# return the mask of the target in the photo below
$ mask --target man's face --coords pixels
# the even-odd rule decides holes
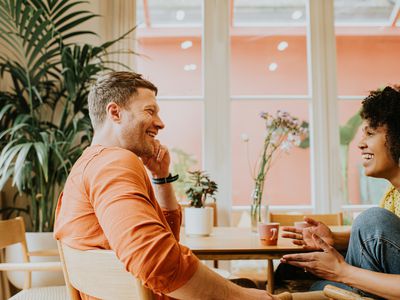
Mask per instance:
[[[123,148],[130,150],[140,157],[150,157],[155,155],[155,149],[154,140],[160,129],[164,128],[164,125],[158,114],[159,112],[159,108],[153,91],[143,88],[139,88],[137,94],[132,96],[130,104],[124,109],[121,112],[122,117],[121,122],[121,140]]]
[[[391,156],[388,148],[387,141],[386,137],[387,131],[386,127],[382,126],[374,129],[370,127],[367,121],[364,121],[362,125],[362,137],[360,141],[358,146],[362,152],[362,162],[365,169],[365,175],[375,177],[389,179],[398,171],[398,166]]]

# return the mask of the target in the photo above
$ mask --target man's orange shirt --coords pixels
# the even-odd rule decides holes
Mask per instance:
[[[157,293],[166,294],[175,290],[184,285],[193,275],[197,269],[199,261],[188,248],[179,244],[179,233],[181,222],[181,210],[169,211],[162,210],[155,198],[154,192],[142,162],[135,154],[127,150],[115,147],[92,146],[87,148],[73,167],[58,202],[54,232],[55,238],[61,240],[70,247],[82,250],[95,249],[113,249],[128,271],[136,277],[140,278],[143,284]]]

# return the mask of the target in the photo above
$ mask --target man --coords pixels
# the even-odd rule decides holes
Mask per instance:
[[[159,110],[156,100],[157,88],[138,74],[130,72],[112,72],[98,79],[89,93],[89,112],[94,130],[93,141],[74,165],[66,182],[63,193],[60,197],[56,213],[55,236],[71,247],[83,250],[97,248],[114,250],[117,256],[129,271],[162,298],[166,296],[182,299],[279,299],[262,290],[242,288],[219,276],[202,264],[188,248],[179,244],[179,231],[181,223],[181,212],[171,183],[176,178],[169,174],[170,156],[167,148],[159,143],[155,138],[164,125],[158,114]],[[151,174],[155,189],[151,185],[145,166]],[[81,296],[86,299],[91,299],[86,295]]]

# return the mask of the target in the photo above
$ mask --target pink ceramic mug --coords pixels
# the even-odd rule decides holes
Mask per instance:
[[[298,222],[294,222],[294,227],[298,229],[303,229],[311,226],[310,224],[304,221],[300,221]]]
[[[263,245],[277,245],[279,229],[279,223],[258,223],[258,231],[260,240]]]

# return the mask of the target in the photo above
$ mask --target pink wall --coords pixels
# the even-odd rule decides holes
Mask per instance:
[[[340,95],[367,95],[369,91],[379,87],[400,82],[399,72],[400,68],[400,61],[399,57],[400,51],[400,35],[398,36],[343,36],[337,38],[337,56],[338,90]]]
[[[278,110],[288,111],[291,115],[296,116],[301,120],[308,119],[308,105],[306,101],[259,101],[249,100],[247,101],[233,101],[231,107],[231,126],[232,133],[231,137],[233,170],[233,197],[235,205],[249,205],[251,192],[253,187],[253,182],[247,158],[246,144],[241,139],[241,134],[246,133],[249,138],[249,158],[252,171],[262,149],[265,131],[265,121],[259,117],[259,113],[263,111],[273,114]],[[273,164],[267,176],[266,180],[264,198],[265,203],[280,205],[311,204],[310,187],[310,158],[308,149],[304,149],[294,148],[288,153],[281,152],[280,157]]]
[[[307,94],[306,39],[302,36],[242,36],[232,37],[231,64],[231,95],[286,94]],[[398,56],[400,52],[400,36],[339,36],[337,40],[338,90],[339,95],[367,95],[368,91],[387,84],[399,83],[400,60]],[[197,37],[160,37],[156,38],[139,38],[140,46],[139,51],[147,56],[138,58],[138,70],[160,87],[160,95],[176,96],[191,95],[201,95],[201,39]],[[308,106],[306,101],[267,101],[241,100],[232,102],[231,109],[232,128],[233,200],[234,205],[248,205],[253,184],[248,169],[245,147],[240,138],[241,133],[247,133],[250,138],[250,156],[252,163],[258,157],[264,133],[264,123],[257,115],[262,111],[274,112],[278,109],[285,110],[302,119],[308,119]],[[289,155],[283,154],[272,168],[266,183],[266,198],[269,203],[282,205],[291,204],[310,204],[310,165],[309,150],[293,149]],[[159,103],[167,126],[160,138],[171,147],[179,147],[201,159],[203,107],[200,101],[168,101]],[[358,135],[350,146],[349,179],[349,193],[353,203],[359,203],[358,165],[360,161],[357,145]],[[360,101],[347,101],[340,103],[340,124],[344,124],[358,109]],[[191,40],[194,46],[182,51],[180,44],[186,40]],[[280,41],[286,41],[289,46],[285,51],[278,51],[277,46]],[[185,64],[197,64],[197,70],[187,72],[183,69]],[[274,72],[268,71],[268,65],[272,62],[278,63],[278,67]]]
[[[265,37],[249,36],[247,37],[232,37],[231,42],[231,95],[238,95],[279,94],[298,94],[302,95],[307,94],[307,66],[306,43],[305,37],[299,36],[273,36]],[[282,41],[287,41],[288,47],[283,51],[277,50],[277,46]],[[278,67],[274,72],[268,71],[268,66],[273,62],[277,63]]]

